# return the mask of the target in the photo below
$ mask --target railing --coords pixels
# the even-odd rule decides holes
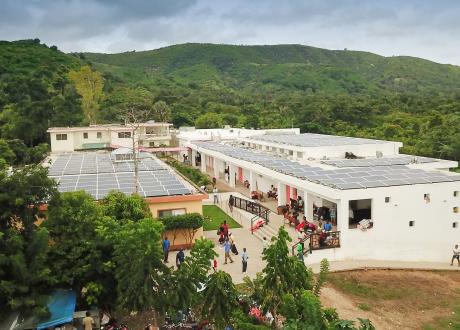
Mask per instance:
[[[296,255],[295,254],[297,250],[297,245],[302,242],[304,246],[303,249],[303,254],[317,250],[325,249],[338,248],[340,247],[340,231],[335,231],[333,232],[329,232],[325,234],[323,233],[315,233],[309,234],[303,239],[299,241],[292,245],[291,249],[292,255]]]
[[[233,196],[234,202],[234,207],[244,210],[252,214],[256,215],[265,220],[265,224],[269,222],[269,217],[271,210],[256,202]]]

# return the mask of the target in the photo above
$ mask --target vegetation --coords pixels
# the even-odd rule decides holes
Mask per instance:
[[[178,171],[181,173],[197,185],[201,187],[202,186],[206,186],[210,184],[211,182],[208,176],[204,174],[199,170],[186,165],[175,160],[169,159],[168,158],[167,163],[172,166]]]
[[[192,245],[194,237],[199,228],[203,227],[204,220],[202,215],[198,213],[190,213],[188,214],[158,218],[164,224],[164,229],[171,233],[172,233],[172,244],[173,246],[178,233],[181,232],[185,234],[186,242],[188,246]]]
[[[152,110],[154,120],[172,120],[175,126],[219,127],[225,125],[264,128],[297,126],[304,132],[346,135],[403,141],[403,152],[458,160],[460,155],[460,69],[456,66],[439,64],[412,57],[384,57],[364,52],[346,51],[333,51],[298,45],[256,46],[241,46],[198,44],[177,45],[152,51],[111,54],[65,54],[41,44],[38,39],[13,42],[0,42],[0,138],[7,140],[21,139],[30,148],[46,141],[46,129],[50,126],[67,126],[97,122],[118,122],[123,111],[132,103]],[[91,86],[82,84],[85,78],[91,78]]]
[[[203,205],[203,214],[204,218],[203,229],[205,231],[214,230],[218,230],[221,225],[225,220],[230,228],[239,228],[242,226],[228,215],[221,210],[218,206],[214,205]]]

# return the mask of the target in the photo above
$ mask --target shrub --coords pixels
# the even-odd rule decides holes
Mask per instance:
[[[158,219],[163,223],[165,231],[169,231],[173,234],[172,241],[173,245],[179,231],[184,231],[186,238],[187,245],[191,245],[194,236],[198,229],[202,227],[204,220],[202,215],[198,213],[191,213],[187,214],[160,218]]]

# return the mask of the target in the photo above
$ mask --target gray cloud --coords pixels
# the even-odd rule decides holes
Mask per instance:
[[[49,45],[55,44],[64,51],[82,51],[113,52],[151,49],[178,43],[191,42],[206,42],[240,44],[261,44],[298,43],[327,48],[340,49],[344,48],[369,51],[389,56],[402,54],[427,58],[438,62],[460,64],[460,50],[455,43],[460,31],[460,21],[457,16],[460,11],[460,2],[453,0],[438,1],[420,0],[389,0],[385,1],[351,0],[285,0],[236,0],[232,1],[206,0],[13,0],[2,0],[0,4],[0,39],[9,40],[38,37]]]

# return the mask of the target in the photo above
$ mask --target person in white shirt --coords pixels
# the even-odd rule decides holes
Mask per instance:
[[[455,259],[457,259],[458,265],[460,268],[460,250],[458,245],[455,245],[454,249],[453,250],[453,256],[451,262],[451,266],[452,266]]]
[[[218,191],[217,187],[214,187],[213,190],[214,197],[213,198],[214,204],[218,204],[218,194],[217,196]]]
[[[248,256],[246,248],[243,248],[242,259],[242,267],[243,273],[246,273],[247,269],[247,262],[249,257]]]

